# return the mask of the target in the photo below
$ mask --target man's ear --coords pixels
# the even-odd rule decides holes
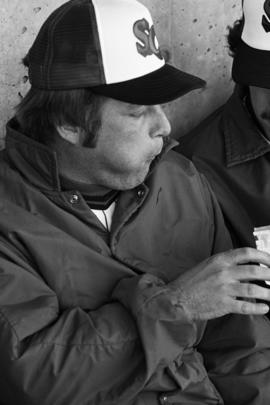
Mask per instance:
[[[78,145],[82,143],[83,139],[83,130],[79,127],[73,127],[68,125],[65,125],[61,126],[57,126],[56,128],[60,136],[67,141],[73,144],[74,144]]]

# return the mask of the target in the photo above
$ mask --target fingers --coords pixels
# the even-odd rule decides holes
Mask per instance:
[[[266,288],[250,283],[236,283],[231,286],[231,294],[235,297],[240,297],[244,300],[238,300],[234,298],[232,304],[231,312],[244,315],[262,315],[266,314],[269,310],[269,305],[262,303],[258,303],[246,301],[245,299],[259,299],[264,300],[270,302],[270,290]]]
[[[242,264],[250,262],[258,263],[263,264],[270,267],[270,254],[253,248],[239,248],[241,249],[236,249],[228,251],[224,253],[225,258],[231,263],[234,264]]]
[[[235,283],[230,285],[230,293],[232,297],[239,297],[257,299],[268,301],[270,302],[270,289],[262,287],[252,283]]]
[[[230,269],[233,271],[235,275],[235,279],[243,281],[246,280],[270,280],[270,268],[266,267],[262,267],[257,265],[244,265],[240,266],[236,266]]]
[[[269,310],[269,309],[268,305],[259,303],[253,303],[245,301],[239,301],[235,300],[232,306],[232,313],[240,314],[245,315],[262,315],[266,314]]]

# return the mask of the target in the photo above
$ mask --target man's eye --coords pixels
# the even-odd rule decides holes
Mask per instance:
[[[139,118],[140,117],[144,115],[145,114],[145,110],[136,110],[138,111],[134,111],[129,114],[131,117]]]

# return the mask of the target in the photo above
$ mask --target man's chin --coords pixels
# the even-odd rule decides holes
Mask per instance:
[[[128,190],[133,189],[141,185],[145,180],[149,172],[149,166],[148,168],[140,173],[137,173],[133,178],[133,176],[127,179],[126,180],[122,185],[122,190]]]
[[[103,182],[103,186],[104,186],[111,189],[122,191],[129,190],[133,189],[141,185],[145,180],[148,175],[150,167],[150,164],[147,164],[140,170],[129,172],[129,174],[124,174],[123,172],[119,173],[114,173],[114,176],[110,176],[110,178],[106,178]]]

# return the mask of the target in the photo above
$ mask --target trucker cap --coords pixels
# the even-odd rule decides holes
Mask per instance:
[[[138,104],[161,104],[177,98],[192,90],[203,87],[205,83],[202,79],[182,71],[165,62],[157,40],[151,16],[147,8],[136,0],[70,0],[59,7],[49,16],[41,28],[27,56],[30,83],[33,87],[48,90],[64,90],[87,87],[91,88],[93,92],[123,101]]]
[[[243,31],[242,29],[241,39],[234,57],[232,68],[232,76],[235,82],[246,85],[250,85],[259,87],[270,88],[270,0],[242,0],[243,16]]]

